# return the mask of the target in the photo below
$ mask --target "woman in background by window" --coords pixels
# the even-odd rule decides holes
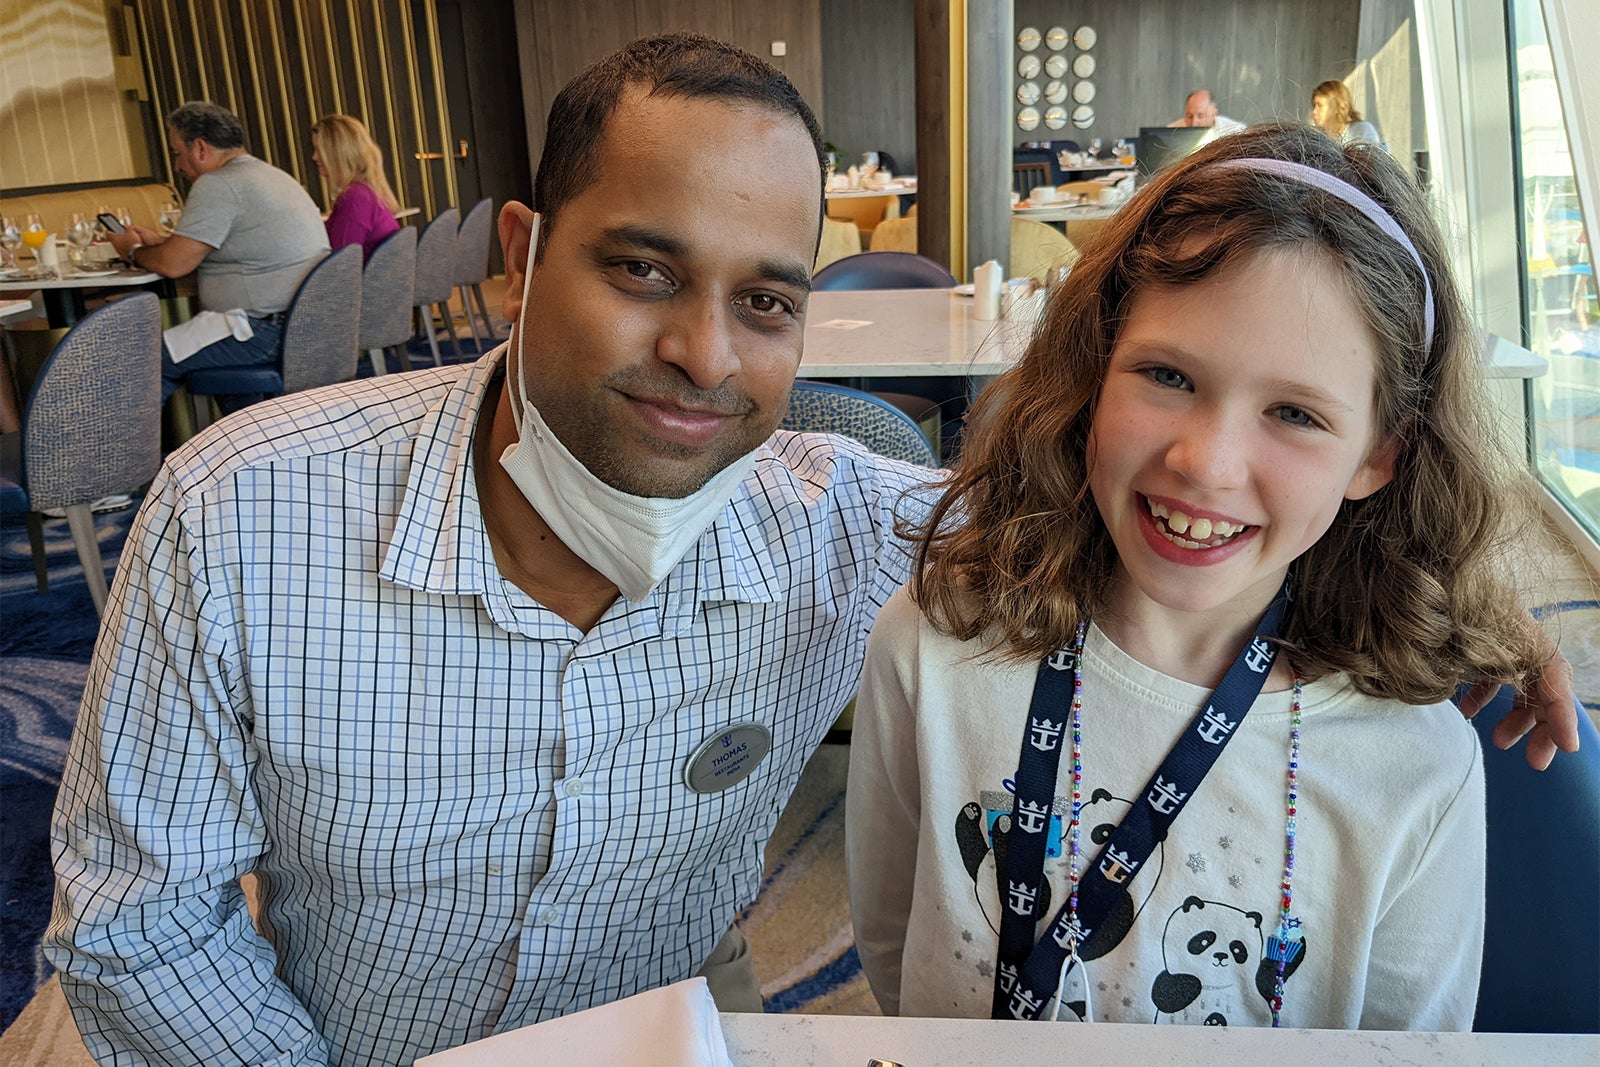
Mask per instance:
[[[399,229],[395,214],[399,205],[384,174],[382,154],[362,123],[350,116],[334,114],[323,117],[313,127],[314,160],[320,173],[328,180],[335,200],[326,224],[330,244],[335,250],[350,244],[362,244],[364,262],[383,240]]]
[[[1339,80],[1328,80],[1317,85],[1313,91],[1311,121],[1335,139],[1346,144],[1362,141],[1386,148],[1374,124],[1362,119],[1361,113],[1355,108],[1348,87]]]

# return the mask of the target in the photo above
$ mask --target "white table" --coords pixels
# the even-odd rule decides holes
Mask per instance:
[[[908,182],[896,181],[885,187],[852,189],[825,190],[826,199],[831,200],[889,196],[914,195],[917,191],[915,180]]]
[[[1511,1063],[1557,1067],[1600,1062],[1600,1038],[1589,1036],[1357,1032],[1112,1024],[1091,1025],[836,1016],[723,1014],[720,1019],[734,1067],[862,1067],[871,1056],[913,1067],[1008,1063],[1227,1065],[1293,1065],[1297,1067],[1500,1067]]]
[[[89,290],[141,286],[164,281],[162,276],[148,271],[120,270],[106,276],[93,271],[88,275],[79,274],[69,267],[62,266],[62,276],[52,279],[32,280],[21,278],[0,279],[0,293],[29,293],[41,290],[49,325],[53,328],[71,327],[85,312],[85,293]]]
[[[1012,207],[1014,217],[1031,219],[1044,222],[1055,222],[1078,221],[1107,219],[1115,215],[1124,204],[1119,202],[1115,204],[1099,204],[1053,203],[1024,207]]]
[[[810,295],[800,377],[879,377],[969,375],[988,376],[1005,371],[1020,357],[1033,323],[1008,320],[985,321],[972,318],[973,300],[945,289],[916,290],[818,291]]]

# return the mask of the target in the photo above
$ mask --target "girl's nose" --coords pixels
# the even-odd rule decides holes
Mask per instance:
[[[739,361],[733,335],[736,325],[731,311],[719,298],[708,298],[678,301],[663,321],[657,344],[657,357],[679,368],[698,386],[705,389],[716,388],[737,372]]]
[[[1236,430],[1221,413],[1192,414],[1175,423],[1173,440],[1167,454],[1167,465],[1197,488],[1210,489],[1235,488],[1243,483],[1247,462],[1245,452],[1245,436]]]

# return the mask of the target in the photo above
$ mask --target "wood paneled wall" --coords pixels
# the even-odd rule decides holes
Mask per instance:
[[[821,0],[821,19],[824,97],[828,102],[824,136],[852,158],[873,150],[890,152],[902,173],[917,172],[916,155],[914,0]]]
[[[243,120],[251,152],[297,177],[325,208],[329,202],[311,158],[310,126],[322,115],[335,112],[350,114],[365,122],[382,150],[400,203],[421,208],[425,219],[458,200],[434,8],[431,0],[396,3],[379,0],[135,0],[155,114],[162,117],[183,101],[205,99],[229,108]],[[163,153],[157,177],[172,180],[170,160]],[[417,152],[443,154],[443,159],[416,160]]]
[[[544,142],[545,124],[551,102],[560,89],[584,68],[637,37],[672,30],[700,31],[752,51],[785,72],[824,124],[823,63],[819,0],[583,0],[515,0],[515,7],[530,169],[535,173]],[[788,53],[781,58],[769,54],[772,42],[785,41]]]
[[[1108,146],[1118,136],[1136,135],[1141,125],[1164,125],[1182,116],[1185,95],[1194,88],[1211,88],[1223,114],[1246,123],[1276,118],[1308,119],[1311,88],[1324,79],[1345,77],[1356,65],[1362,0],[1138,0],[1015,0],[1016,27],[1032,25],[1043,32],[1058,24],[1071,32],[1086,23],[1097,31],[1095,121],[1090,129],[1023,132],[1012,125],[1012,141],[1102,138]]]

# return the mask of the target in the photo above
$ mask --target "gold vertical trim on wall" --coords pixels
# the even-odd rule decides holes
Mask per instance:
[[[237,115],[241,114],[235,82],[235,74],[229,53],[230,49],[222,46],[217,50],[221,58],[221,67],[220,76],[226,99],[208,98]],[[222,6],[222,0],[211,0],[213,12],[214,26],[220,29],[228,25]]]
[[[347,113],[343,93],[342,80],[339,74],[339,65],[334,34],[334,18],[328,0],[320,0],[318,5],[322,28],[322,36],[327,67],[327,81],[332,93],[331,109],[314,109],[313,119],[328,111],[343,114]]]
[[[416,46],[415,30],[409,4],[402,4],[400,8],[406,67],[406,84],[411,98],[413,131],[418,151],[429,150],[423,121],[423,108],[417,85]],[[433,192],[433,180],[428,161],[419,161],[418,169],[424,212],[424,217],[430,217],[438,211]]]
[[[150,63],[154,50],[152,46],[152,32],[144,4],[134,6],[134,17],[138,25],[139,35],[136,43],[144,52],[142,61],[145,65],[145,79],[149,100],[155,112],[155,118],[160,130],[160,153],[152,163],[152,174],[164,175],[167,183],[171,184],[173,180],[172,166],[166,134],[165,120],[171,109],[163,98],[160,79],[151,76]]]
[[[968,232],[967,203],[967,160],[968,154],[967,67],[968,15],[966,0],[950,0],[950,51],[948,115],[949,119],[950,180],[949,184],[950,258],[958,273],[967,260]],[[970,280],[958,276],[958,281]]]
[[[255,8],[246,6],[241,12],[240,23],[244,40],[244,54],[246,58],[246,67],[255,100],[262,101],[266,98],[262,89],[256,40],[258,36],[255,31]],[[276,120],[280,117],[270,108],[261,108],[261,113],[258,118],[262,125],[264,138],[270,145],[276,137]]]
[[[200,35],[200,20],[197,15],[195,6],[198,0],[187,0],[187,18],[191,32],[191,44],[195,61],[195,67],[199,80],[199,99],[211,100],[210,79],[203,45]]]
[[[397,134],[398,125],[392,115],[394,95],[391,74],[391,63],[386,32],[386,24],[383,0],[371,0],[376,49],[382,89],[382,98],[391,111],[390,119],[387,124],[389,149],[387,157],[395,196],[403,206],[407,203],[409,187],[406,180],[406,171],[400,164],[400,144]]]
[[[427,33],[428,53],[433,58],[432,69],[436,110],[439,128],[440,152],[444,154],[443,164],[448,204],[460,205],[455,172],[455,160],[448,114],[448,100],[443,75],[442,55],[439,40],[436,5],[431,3],[424,6]]]
[[[282,25],[277,16],[278,8],[276,4],[266,4],[265,8],[269,16],[269,39],[272,44],[280,114],[286,123],[291,121],[294,114],[288,86],[288,72],[290,68],[285,57]],[[291,173],[299,174],[301,167],[298,142],[294,137],[286,137]]]
[[[342,0],[351,44],[350,52],[355,74],[355,80],[357,88],[357,104],[359,117],[370,131],[373,125],[369,95],[367,91],[367,80],[365,62],[363,52],[357,0]]]

